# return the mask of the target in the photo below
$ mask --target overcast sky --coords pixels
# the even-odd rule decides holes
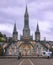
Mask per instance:
[[[29,22],[31,34],[33,35],[33,38],[35,38],[35,35],[33,34],[35,34],[37,22],[38,22],[41,35],[41,39],[43,40],[45,36],[46,38],[46,40],[53,40],[53,0],[0,0],[0,30],[1,32],[6,34],[8,36],[12,36],[12,34],[15,21],[16,22],[18,34],[20,39],[20,36],[22,33],[23,28],[24,24],[24,15],[26,6],[26,2],[27,4],[29,16]]]

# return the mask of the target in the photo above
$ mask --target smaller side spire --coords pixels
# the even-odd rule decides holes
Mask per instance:
[[[13,41],[17,41],[18,39],[18,33],[16,27],[16,22],[14,25],[13,36]]]
[[[39,26],[37,22],[37,25],[36,32],[39,32]]]
[[[35,39],[36,41],[40,41],[40,33],[38,24],[37,22],[37,26],[35,34]]]
[[[16,28],[16,22],[14,25],[14,31],[12,32],[16,32],[17,31]]]

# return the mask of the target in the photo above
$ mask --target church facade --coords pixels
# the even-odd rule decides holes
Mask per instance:
[[[24,22],[23,35],[20,36],[20,40],[18,40],[18,33],[16,28],[16,24],[15,22],[14,27],[12,39],[14,41],[10,42],[7,42],[7,46],[5,48],[5,55],[18,55],[20,51],[21,53],[21,54],[26,56],[27,55],[42,55],[42,51],[47,51],[50,47],[49,43],[48,45],[49,41],[44,40],[42,41],[39,39],[41,38],[40,34],[39,25],[37,23],[37,27],[35,33],[35,40],[33,40],[33,36],[31,34],[30,36],[30,31],[29,20],[29,16],[27,8],[27,5],[26,8],[24,16]],[[47,46],[45,45],[48,44]]]

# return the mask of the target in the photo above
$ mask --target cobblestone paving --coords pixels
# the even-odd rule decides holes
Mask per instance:
[[[35,65],[53,65],[53,59],[31,59],[31,60],[34,64]]]
[[[30,59],[23,59],[20,63],[19,65],[34,65],[31,61]]]
[[[0,65],[16,65],[16,60],[12,59],[14,60],[10,59],[0,59]]]
[[[53,65],[53,59],[18,59],[20,60],[16,59],[0,59],[0,65]]]

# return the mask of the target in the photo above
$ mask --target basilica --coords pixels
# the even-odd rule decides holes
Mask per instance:
[[[35,40],[33,40],[33,36],[31,34],[30,36],[30,31],[29,20],[29,16],[27,6],[26,7],[24,17],[24,22],[23,35],[20,36],[20,40],[18,40],[18,32],[16,28],[16,23],[14,24],[14,28],[12,38],[12,42],[6,42],[4,46],[5,50],[5,55],[11,55],[15,56],[13,55],[17,56],[19,53],[20,51],[21,53],[21,55],[28,56],[28,55],[32,56],[35,55],[33,56],[39,55],[43,55],[42,52],[43,51],[47,51],[50,47],[49,41],[47,41],[44,39],[45,40],[40,40],[41,37],[38,23],[37,24],[35,34]],[[5,47],[5,45],[6,45],[6,46]]]

